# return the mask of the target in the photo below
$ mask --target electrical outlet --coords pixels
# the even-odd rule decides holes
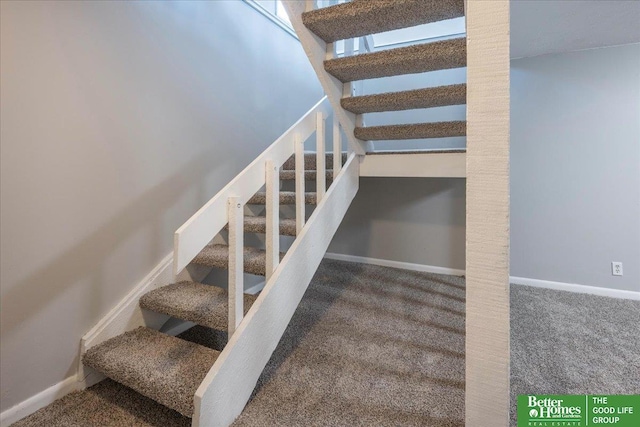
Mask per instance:
[[[611,263],[612,269],[612,275],[617,276],[623,276],[623,267],[622,262],[613,262]]]

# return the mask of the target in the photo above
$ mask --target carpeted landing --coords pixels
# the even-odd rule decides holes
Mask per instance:
[[[316,274],[291,323],[259,381],[250,402],[234,426],[464,426],[464,278],[422,273],[329,260],[325,260]],[[512,397],[519,393],[535,392],[572,393],[640,393],[640,342],[637,326],[640,321],[640,303],[512,285],[511,295]],[[106,380],[90,389],[70,394],[14,426],[190,426],[190,420],[110,380]],[[182,338],[219,350],[226,339],[225,335],[200,326],[183,333]]]

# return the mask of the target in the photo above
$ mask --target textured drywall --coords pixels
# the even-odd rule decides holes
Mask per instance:
[[[469,426],[486,426],[499,427],[508,425],[509,405],[509,234],[509,76],[509,0],[469,1],[467,7],[468,64],[467,69],[467,152],[466,279],[465,424]]]
[[[516,276],[640,292],[640,44],[544,56],[511,61],[512,165],[512,255],[512,275]],[[623,262],[624,276],[611,276],[611,261]]]
[[[80,338],[172,249],[173,231],[323,96],[319,84],[298,41],[242,1],[188,2],[19,2],[1,1],[1,323],[1,411],[76,373]]]

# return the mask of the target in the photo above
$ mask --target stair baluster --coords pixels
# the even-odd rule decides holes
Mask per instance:
[[[325,123],[325,116],[321,111],[316,114],[316,182],[317,204],[319,204],[324,196],[326,191],[326,156]]]
[[[342,154],[341,156],[342,148],[342,144],[340,132],[340,126],[338,121],[335,115],[333,117],[333,179],[336,179],[342,167]]]
[[[265,168],[266,172],[266,280],[268,282],[273,272],[277,267],[280,261],[279,254],[279,203],[280,167],[272,160],[267,160]]]
[[[239,197],[234,197],[228,198],[229,243],[228,241],[229,251],[228,282],[229,313],[228,328],[229,339],[232,336],[243,317],[244,267],[244,207]]]
[[[304,140],[297,134],[294,139],[295,159],[295,206],[296,228],[296,235],[299,235],[304,227],[306,211],[305,206],[305,177]]]

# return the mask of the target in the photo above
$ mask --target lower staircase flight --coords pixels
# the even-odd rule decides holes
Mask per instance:
[[[361,162],[367,153],[367,141],[436,138],[466,135],[466,121],[365,126],[362,114],[466,104],[466,84],[461,84],[369,95],[354,95],[353,81],[461,67],[466,66],[466,37],[460,37],[394,49],[337,57],[335,41],[367,36],[371,34],[464,16],[464,0],[357,0],[320,9],[306,10],[314,1],[290,0],[283,4],[327,95],[182,226],[175,234],[174,257],[174,283],[153,289],[139,298],[139,308],[197,324],[228,335],[222,348],[213,349],[157,331],[140,320],[122,333],[88,346],[82,357],[84,365],[192,419],[193,426],[228,426],[240,413],[249,399],[257,380],[283,333],[358,189]],[[200,283],[189,274],[192,267],[228,270],[227,288]],[[265,284],[259,295],[244,294],[244,274],[263,276]],[[325,123],[333,113],[333,154],[325,152]],[[305,153],[305,141],[315,134],[315,153]],[[258,245],[245,246],[245,234],[257,235]],[[281,238],[291,243],[287,250],[280,250]],[[346,137],[346,153],[343,152],[342,131]]]

